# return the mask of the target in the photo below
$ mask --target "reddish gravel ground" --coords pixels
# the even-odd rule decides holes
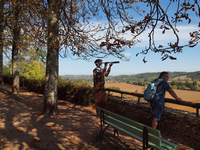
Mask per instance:
[[[103,140],[99,142],[96,142],[95,139],[98,134],[100,130],[99,125],[100,121],[95,114],[95,110],[90,107],[75,106],[74,104],[61,100],[59,100],[59,115],[52,117],[47,117],[41,114],[42,107],[43,101],[43,95],[31,92],[29,92],[25,89],[21,88],[20,93],[21,94],[15,95],[11,93],[11,86],[5,85],[0,87],[0,149],[5,150],[28,150],[32,149],[39,150],[49,150],[82,149],[89,149],[94,150],[103,149],[135,149],[142,149],[141,142],[140,142],[129,137],[122,133],[121,132],[119,137],[113,137],[113,129],[109,127],[106,131]],[[179,139],[172,141],[180,145],[180,150],[186,150],[193,149],[188,146],[187,141],[182,141]],[[170,141],[170,136],[166,138]]]

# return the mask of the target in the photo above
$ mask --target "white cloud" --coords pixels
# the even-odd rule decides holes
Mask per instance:
[[[172,42],[173,44],[176,40],[176,37],[173,32],[172,30],[166,30],[164,35],[163,33],[162,35],[162,31],[164,30],[159,29],[155,29],[155,44],[158,45],[167,45],[165,44]],[[179,37],[179,40],[180,44],[186,44],[190,40],[190,36],[189,33],[195,31],[199,30],[199,28],[193,25],[188,25],[190,26],[177,26],[177,29],[180,31],[178,32],[177,33]],[[149,41],[148,36],[149,31],[150,33],[150,29],[146,31],[139,36],[138,39],[141,40],[141,43],[136,44],[135,47],[142,47],[147,46],[147,45]],[[131,38],[131,34],[126,36],[127,38]]]
[[[160,26],[158,24],[158,26],[155,30],[154,38],[155,42],[156,45],[160,45],[167,46],[167,43],[173,42],[172,43],[176,42],[176,37],[171,29],[165,31],[165,34],[162,34],[163,29],[159,29]],[[190,39],[190,37],[189,33],[195,31],[199,30],[198,26],[193,24],[190,25],[186,24],[185,25],[181,25],[177,26],[176,27],[179,32],[177,32],[177,33],[179,37],[179,43],[183,45],[183,44],[187,44]],[[141,40],[141,43],[137,43],[134,47],[143,47],[148,46],[149,39],[147,34],[151,32],[151,29],[147,29],[147,30],[142,33],[142,34],[137,37],[138,40]],[[131,32],[127,32],[123,34],[122,33],[121,37],[127,39],[127,40],[131,40],[133,38],[133,34]],[[107,26],[106,21],[101,21],[97,22],[93,22],[94,25],[98,25]],[[101,31],[103,32],[99,32],[93,37],[103,37],[103,36],[105,33],[105,31]],[[123,25],[121,23],[117,23],[119,24],[114,28],[121,30]],[[97,42],[100,43],[101,41]]]
[[[128,53],[123,54],[127,57],[128,56],[132,56],[130,55],[132,54]]]

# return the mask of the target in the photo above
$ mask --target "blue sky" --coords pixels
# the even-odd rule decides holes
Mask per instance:
[[[198,45],[194,48],[187,48],[183,49],[183,53],[179,53],[173,56],[177,57],[177,60],[172,60],[168,59],[164,61],[161,60],[161,58],[160,54],[150,53],[146,55],[146,58],[147,62],[145,63],[142,61],[144,56],[140,55],[136,57],[136,53],[140,51],[143,48],[139,47],[136,47],[136,46],[132,48],[127,50],[126,52],[130,57],[130,61],[122,61],[118,59],[111,56],[105,59],[102,60],[105,61],[120,61],[119,65],[118,63],[113,65],[111,70],[110,75],[128,75],[141,73],[150,72],[155,72],[168,71],[172,72],[177,71],[185,71],[187,72],[200,71],[200,57],[199,59],[200,53],[200,45]],[[65,59],[60,58],[59,63],[59,75],[92,75],[92,72],[95,67],[94,60],[95,62],[96,58],[94,58],[90,61],[80,60],[73,60],[69,58],[65,58]]]
[[[120,61],[120,64],[114,64],[111,70],[110,75],[128,75],[149,72],[160,72],[165,71],[176,72],[174,71],[183,72],[191,72],[200,71],[200,57],[199,59],[200,53],[200,44],[193,48],[184,48],[182,53],[172,54],[172,56],[176,56],[177,60],[172,60],[168,59],[164,61],[161,60],[161,54],[156,54],[152,52],[149,53],[145,56],[147,61],[145,64],[143,61],[144,55],[138,55],[136,58],[136,53],[140,52],[143,49],[148,45],[148,40],[147,35],[148,31],[147,31],[138,38],[142,40],[142,42],[129,49],[126,50],[124,54],[128,57],[130,57],[130,61],[123,61],[114,57],[110,56],[107,58],[103,59],[103,61]],[[97,59],[93,57],[90,61],[80,60],[73,60],[69,58],[64,59],[60,58],[59,63],[59,75],[92,75],[93,70],[95,67],[94,61]],[[189,25],[187,20],[176,27],[179,29],[180,43],[184,44],[188,43],[189,38],[189,32],[199,30],[198,23],[200,18],[193,15],[192,17],[192,21]],[[158,46],[160,44],[168,43],[174,39],[173,35],[171,31],[168,31],[163,35],[161,30],[156,31],[156,36],[155,40]],[[124,37],[131,37],[127,33]],[[174,9],[172,6],[172,10]],[[168,1],[163,1],[166,2]]]

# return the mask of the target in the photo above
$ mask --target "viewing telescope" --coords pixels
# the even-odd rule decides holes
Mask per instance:
[[[112,62],[102,62],[102,64],[109,63],[114,63],[112,64],[117,63],[121,63],[118,61],[114,61]]]

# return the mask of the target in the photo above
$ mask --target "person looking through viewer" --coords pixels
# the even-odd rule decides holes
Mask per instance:
[[[152,124],[152,128],[155,128],[156,130],[158,123],[158,121],[160,121],[161,116],[163,112],[164,106],[165,95],[165,91],[168,91],[172,97],[179,101],[182,101],[182,99],[178,97],[174,91],[175,90],[172,90],[167,81],[169,80],[169,73],[167,72],[161,72],[159,78],[155,80],[155,82],[159,79],[163,79],[163,81],[161,81],[157,88],[157,92],[159,95],[159,99],[154,101],[151,101],[150,104],[152,109],[153,117]]]
[[[107,69],[108,62],[107,64],[106,62],[103,69],[101,68],[102,62],[102,60],[100,59],[96,59],[94,63],[95,63],[96,67],[93,71],[93,78],[95,94],[95,107],[100,106],[98,107],[106,108],[107,96],[105,89],[104,90],[105,81],[104,77],[109,75],[111,68],[112,64],[113,65],[112,61],[110,64],[109,62],[109,68]]]

